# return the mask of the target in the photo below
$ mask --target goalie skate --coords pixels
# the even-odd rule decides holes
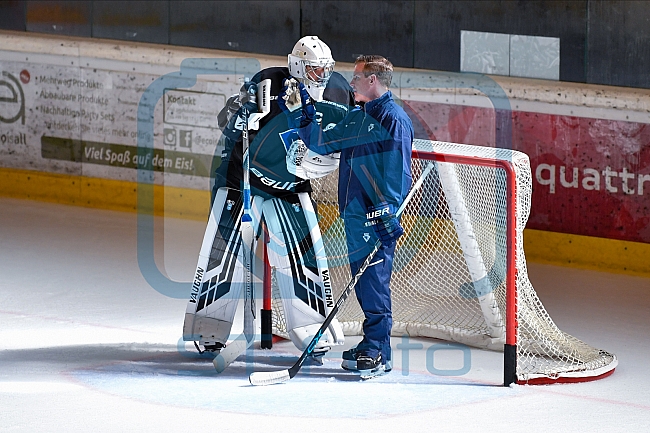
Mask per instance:
[[[329,349],[329,347],[326,347],[321,350],[316,350],[308,356],[308,360],[311,365],[313,365],[322,366],[324,363],[323,359],[325,355]]]

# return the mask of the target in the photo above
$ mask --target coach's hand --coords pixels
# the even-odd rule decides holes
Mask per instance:
[[[373,226],[382,244],[386,247],[392,246],[401,235],[405,232],[396,216],[392,214],[387,214],[377,219],[377,222]]]

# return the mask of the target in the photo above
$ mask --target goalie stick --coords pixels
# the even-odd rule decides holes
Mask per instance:
[[[308,346],[293,366],[288,369],[278,371],[262,372],[253,372],[249,377],[249,382],[254,386],[275,384],[285,382],[293,378],[301,368],[304,362],[312,353],[316,345],[340,309],[351,293],[354,287],[370,263],[381,246],[381,241],[377,240],[373,250],[367,257],[357,272],[348,283],[342,292],[339,298]],[[424,169],[422,174],[413,187],[396,213],[398,217],[402,214],[406,206],[410,201],[413,195],[421,186],[425,179],[433,168],[433,164],[431,161]]]
[[[270,112],[270,95],[271,79],[265,79],[257,85],[251,83],[247,90],[251,101],[258,103],[258,112],[251,114],[246,104],[242,104],[243,125],[242,129],[243,165],[243,211],[240,224],[241,238],[241,244],[244,260],[245,273],[244,300],[244,325],[243,334],[225,346],[214,359],[213,364],[217,372],[221,373],[238,357],[253,344],[255,333],[254,325],[255,317],[255,307],[254,292],[252,280],[252,270],[254,235],[253,222],[250,214],[251,208],[250,180],[249,129],[259,130],[259,121]],[[257,95],[261,95],[258,101]]]
[[[213,364],[218,374],[222,372],[238,357],[253,344],[255,332],[254,328],[255,312],[255,306],[252,279],[252,265],[253,253],[252,249],[254,234],[252,223],[248,221],[243,221],[244,214],[242,215],[241,232],[245,269],[244,306],[244,325],[243,334],[238,337],[233,341],[227,344],[213,360]]]
[[[244,213],[242,217],[242,223],[248,222],[251,223],[252,219],[250,215],[251,204],[250,187],[250,179],[249,130],[259,130],[259,121],[270,112],[270,97],[271,79],[265,79],[257,85],[251,83],[248,89],[251,101],[258,103],[258,112],[251,114],[245,104],[242,107],[242,114],[244,118],[244,124],[242,132],[243,156],[243,185]]]

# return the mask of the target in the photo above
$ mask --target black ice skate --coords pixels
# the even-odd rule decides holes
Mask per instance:
[[[356,357],[358,356],[358,351],[356,346],[350,349],[343,352],[342,358],[342,362],[341,367],[346,370],[351,371],[358,371],[357,365],[357,361]]]
[[[367,379],[385,374],[390,370],[386,371],[386,365],[382,363],[382,357],[379,353],[375,358],[365,355],[357,355],[357,368],[362,380],[366,380]]]
[[[323,359],[325,355],[329,349],[329,347],[327,347],[322,349],[316,350],[309,355],[308,358],[310,364],[314,365],[318,365],[322,366],[323,364]]]
[[[220,352],[225,346],[224,344],[217,342],[205,342],[200,344],[203,346],[203,351],[200,347],[195,340],[194,344],[196,348],[200,354],[207,352],[210,352],[216,354],[214,355],[218,355]]]
[[[364,354],[360,353],[356,347],[355,347],[343,352],[342,368],[349,371],[358,372],[363,380],[389,373],[392,369],[392,362],[390,359],[384,363],[381,354],[379,354],[374,358]]]

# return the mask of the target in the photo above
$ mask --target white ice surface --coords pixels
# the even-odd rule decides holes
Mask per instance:
[[[423,347],[406,353],[397,348],[400,338],[393,341],[396,369],[388,375],[365,382],[339,368],[341,351],[359,340],[349,337],[345,347],[333,350],[322,366],[307,366],[289,383],[265,387],[251,387],[246,378],[251,371],[289,368],[300,354],[291,343],[277,343],[272,351],[253,350],[218,376],[209,358],[199,355],[190,344],[179,343],[186,300],[166,297],[147,284],[137,262],[137,215],[22,200],[0,199],[0,432],[187,432],[198,431],[229,432],[387,431],[400,432],[538,432],[650,432],[650,378],[645,369],[650,359],[650,279],[529,263],[530,279],[558,327],[590,344],[617,354],[620,363],[612,377],[583,384],[502,387],[502,354],[472,349],[468,361],[461,350],[434,350],[442,342],[423,339],[409,341]],[[156,219],[156,261],[161,271],[176,281],[191,281],[204,229],[204,223],[170,219]],[[467,373],[456,376],[433,374],[468,369]]]

